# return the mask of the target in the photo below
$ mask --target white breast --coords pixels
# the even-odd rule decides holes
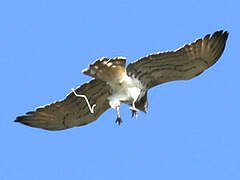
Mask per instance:
[[[143,88],[141,83],[139,80],[135,79],[132,78],[126,75],[125,75],[121,81],[119,82],[121,83],[109,83],[113,91],[112,93],[113,94],[108,97],[109,103],[112,108],[115,108],[119,106],[123,102],[135,102],[141,95],[141,89]]]

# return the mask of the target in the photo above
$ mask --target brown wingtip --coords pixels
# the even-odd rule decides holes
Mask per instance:
[[[13,121],[16,122],[21,122],[21,118],[19,117],[18,117]]]
[[[215,61],[217,61],[219,59],[223,52],[225,48],[227,39],[229,35],[229,32],[228,31],[218,30],[220,31],[216,31],[211,37],[211,40],[212,38],[215,42],[216,45],[217,43],[219,47],[218,48],[218,52],[216,49],[216,54]]]
[[[205,50],[205,54],[209,55],[210,56],[205,58],[210,60],[207,61],[209,67],[216,63],[221,56],[225,48],[227,39],[230,32],[222,30],[218,30],[212,34],[208,34],[201,39],[199,39],[193,43],[199,44],[201,44],[201,41],[204,45]],[[199,40],[199,43],[198,42]]]
[[[24,120],[25,119],[30,116],[28,115],[24,115],[22,116],[15,117],[17,118],[13,121],[15,122],[19,122],[22,123]],[[25,113],[27,114],[29,112]]]
[[[217,31],[214,33],[213,34],[211,37],[212,38],[216,36],[216,37],[221,38],[226,42],[227,39],[229,35],[229,32],[228,31],[220,30],[218,31]]]
[[[206,39],[204,40],[209,39],[215,39],[220,38],[226,41],[228,37],[229,33],[228,31],[220,30],[217,31],[212,34],[209,34],[205,35],[203,39]]]
[[[222,33],[223,31],[222,36],[223,36],[226,41],[229,35],[229,33],[230,32],[221,30]]]
[[[40,128],[46,130],[52,131],[63,130],[68,128],[70,127],[65,126],[64,127],[62,123],[61,125],[63,126],[53,126],[49,123],[48,122],[47,120],[42,119],[42,117],[41,117],[38,119],[33,118],[31,115],[26,115],[22,116],[18,116],[14,121],[14,122],[20,123],[24,125],[26,125],[30,127],[36,128]]]
[[[31,122],[27,120],[29,116],[18,116],[14,121],[14,122],[21,123],[28,126],[33,126],[29,123]]]

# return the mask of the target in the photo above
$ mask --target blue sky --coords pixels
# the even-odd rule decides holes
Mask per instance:
[[[136,0],[97,1],[25,0],[10,0],[0,2],[0,43],[1,109],[0,132],[1,138],[0,155],[0,180],[7,180],[32,179],[30,180],[66,179],[99,180],[113,179],[117,180],[174,179],[194,180],[219,179],[240,180],[240,161],[239,76],[239,44],[240,38],[239,34],[240,26],[239,2],[232,0],[227,1],[187,0],[178,1]],[[127,105],[122,105],[121,110],[124,122],[121,126],[115,124],[116,115],[114,110],[108,110],[95,122],[86,126],[53,132],[29,127],[13,122],[16,117],[39,106],[63,99],[72,87],[76,87],[91,79],[80,72],[96,59],[103,56],[109,57],[126,56],[128,63],[148,54],[160,51],[173,50],[200,37],[220,29],[227,30],[230,34],[225,51],[220,60],[211,68],[193,80],[172,82],[157,87],[149,91],[149,100],[150,104],[148,114],[140,113],[138,119],[131,119]]]

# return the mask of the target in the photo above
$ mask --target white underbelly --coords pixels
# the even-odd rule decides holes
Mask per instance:
[[[140,88],[134,87],[130,87],[132,88],[123,89],[119,91],[115,92],[113,92],[113,94],[108,97],[109,103],[112,108],[116,108],[118,105],[119,107],[122,102],[135,102],[140,94],[141,91]]]
[[[128,81],[124,82],[120,85],[115,85],[111,84],[111,86],[113,90],[112,95],[111,95],[108,97],[109,103],[112,108],[115,108],[119,106],[122,102],[126,102],[130,103],[135,102],[138,98],[141,92],[141,87],[139,84],[139,82],[135,82],[135,80],[129,80],[128,78]]]

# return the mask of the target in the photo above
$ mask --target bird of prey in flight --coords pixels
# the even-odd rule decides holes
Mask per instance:
[[[121,57],[109,58],[103,57],[90,64],[88,68],[83,70],[83,73],[92,77],[92,80],[82,85],[72,92],[64,99],[45,106],[39,107],[34,111],[27,112],[26,115],[20,116],[16,118],[15,122],[19,122],[29,126],[50,130],[59,130],[85,125],[94,121],[104,112],[111,107],[116,110],[117,116],[116,123],[120,124],[122,121],[120,113],[120,106],[122,103],[129,104],[132,112],[132,116],[137,116],[138,111],[147,112],[148,103],[147,96],[148,90],[153,87],[166,82],[178,80],[187,80],[192,79],[217,62],[224,50],[228,36],[228,32],[220,30],[211,35],[209,34],[202,38],[198,39],[191,43],[183,46],[173,51],[160,52],[143,57],[131,63],[126,66],[126,57]]]

